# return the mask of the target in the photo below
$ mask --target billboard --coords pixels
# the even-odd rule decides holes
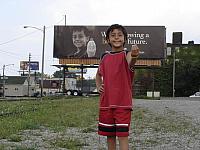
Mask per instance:
[[[30,61],[30,70],[36,70],[34,71],[39,70],[39,62],[37,61]],[[29,68],[28,69],[29,65],[29,61],[20,61],[20,70],[28,70]]]
[[[74,68],[68,67],[66,72],[69,73],[81,73],[82,72],[81,68]],[[87,73],[87,68],[83,68],[83,73]]]
[[[99,59],[104,52],[111,50],[111,47],[107,44],[106,39],[106,33],[108,26],[54,26],[54,44],[53,57],[55,58],[66,59],[71,58],[75,59],[80,58],[88,58],[86,59],[94,58]],[[137,44],[141,51],[140,58],[143,59],[161,59],[165,57],[166,45],[166,28],[163,26],[123,26],[126,28],[128,35],[128,39],[125,45],[125,49],[130,50],[132,44]]]

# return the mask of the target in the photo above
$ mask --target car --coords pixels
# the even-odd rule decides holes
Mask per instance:
[[[188,97],[200,97],[200,92],[196,92],[196,93]]]

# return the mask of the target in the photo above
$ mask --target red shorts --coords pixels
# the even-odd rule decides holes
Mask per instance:
[[[114,136],[125,137],[129,135],[129,130],[131,118],[131,109],[123,109],[113,108],[115,109],[101,110],[100,109],[99,115],[98,132],[99,135],[110,136]]]

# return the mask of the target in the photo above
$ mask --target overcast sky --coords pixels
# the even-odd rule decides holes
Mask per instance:
[[[7,66],[5,70],[5,75],[19,75],[19,63],[24,60],[28,62],[28,56],[31,52],[31,61],[40,61],[40,71],[41,69],[42,39],[43,35],[41,31],[35,29],[29,28],[24,29],[23,26],[27,25],[36,27],[42,29],[44,25],[47,26],[46,33],[45,58],[44,73],[48,74],[52,74],[58,69],[50,65],[58,64],[58,60],[53,57],[53,25],[64,25],[64,15],[66,15],[66,21],[67,25],[110,25],[116,23],[124,25],[137,26],[166,26],[166,41],[171,44],[172,38],[172,32],[183,32],[183,43],[193,40],[196,44],[200,44],[200,29],[199,31],[200,23],[200,8],[199,10],[200,0],[1,0],[0,7],[1,28],[0,29],[0,73],[2,76],[2,71],[3,65],[14,64],[14,66]],[[87,76],[94,76],[94,70],[90,70]]]

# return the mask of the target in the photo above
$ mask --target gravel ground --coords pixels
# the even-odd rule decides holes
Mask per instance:
[[[166,109],[175,111],[180,114],[191,117],[193,123],[200,123],[200,114],[199,116],[200,110],[200,98],[173,98],[175,99],[169,98],[164,98],[160,100],[135,100],[135,106],[143,107],[156,113],[164,114],[164,113]]]
[[[151,145],[146,144],[140,145],[140,143],[135,145],[135,149],[141,150],[139,149],[158,150],[200,150],[200,135],[194,133],[197,128],[198,132],[200,129],[200,98],[174,98],[176,99],[168,98],[163,98],[165,99],[157,100],[135,100],[135,106],[138,107],[145,108],[152,112],[153,112],[154,115],[160,115],[165,117],[167,116],[169,112],[174,112],[175,118],[182,118],[193,125],[194,129],[193,128],[187,129],[189,134],[183,135],[185,134],[173,133],[164,133],[160,132],[156,133],[154,132],[152,133],[147,127],[146,130],[148,131],[143,131],[140,135],[141,141],[146,141],[144,140],[148,138],[152,141],[157,141],[157,144],[153,145],[149,144]]]
[[[61,133],[52,131],[44,127],[36,130],[26,130],[18,134],[17,136],[20,136],[22,140],[18,142],[9,141],[8,139],[0,139],[0,149],[4,150],[16,150],[17,148],[23,150],[28,150],[28,148],[33,150],[68,150],[65,148],[59,148],[54,145],[55,141],[59,139],[78,139],[81,141],[83,148],[82,146],[81,150],[106,150],[106,137],[98,136],[95,131],[97,126],[93,126],[94,131],[86,133],[83,133],[83,129],[71,128],[66,129],[66,131]],[[188,129],[192,134],[184,134],[159,132],[155,132],[150,128],[144,127],[142,131],[137,131],[133,129],[133,123],[131,127],[130,136],[130,150],[200,150],[200,135],[192,132],[196,131],[192,129]],[[200,99],[190,99],[180,98],[173,100],[169,98],[158,100],[135,100],[135,107],[138,107],[146,109],[156,115],[166,116],[168,112],[175,112],[176,117],[184,117],[187,121],[192,123],[196,127],[200,129]]]

